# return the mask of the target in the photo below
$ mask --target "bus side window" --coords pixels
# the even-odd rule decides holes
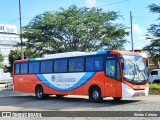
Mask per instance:
[[[40,63],[38,62],[31,62],[33,63],[29,63],[29,73],[31,74],[35,73],[39,73],[39,71]]]
[[[68,64],[67,59],[64,59],[60,60],[55,60],[54,63],[54,72],[67,72],[67,68]]]
[[[29,63],[29,74],[35,73],[34,72],[34,63]]]
[[[119,80],[120,81],[121,80],[120,67],[119,61],[117,59],[113,58],[114,59],[107,59],[106,62],[106,75],[115,79]]]
[[[20,64],[15,64],[15,69],[14,67],[15,72],[14,70],[15,74],[20,74]]]
[[[115,77],[116,73],[116,60],[114,59],[110,59],[106,60],[106,75],[110,77],[115,78],[116,76]]]
[[[23,74],[27,74],[28,72],[28,63],[22,63],[21,66],[20,73]]]
[[[69,59],[69,71],[72,72],[79,72],[84,71],[84,58],[71,58],[73,59]]]
[[[34,69],[34,73],[39,73],[40,69],[40,62],[34,62],[34,67],[33,65]]]
[[[93,57],[95,56],[91,57],[87,57],[86,60],[86,71],[98,71],[103,70],[103,58],[104,57],[100,56]]]
[[[42,61],[41,64],[41,73],[49,73],[53,72],[52,68],[53,70],[53,61]]]

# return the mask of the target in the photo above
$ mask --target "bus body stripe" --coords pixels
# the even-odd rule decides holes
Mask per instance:
[[[30,58],[29,61],[36,61],[36,59],[34,58]]]
[[[100,51],[96,53],[98,54],[110,54],[111,50],[107,50],[109,51]]]
[[[86,74],[76,83],[72,86],[68,88],[64,89],[63,88],[59,88],[55,86],[49,82],[48,81],[44,76],[43,74],[38,74],[36,75],[40,81],[46,85],[47,86],[55,90],[62,91],[70,91],[82,86],[84,84],[92,78],[96,73],[97,72],[86,72],[88,73],[84,73]]]

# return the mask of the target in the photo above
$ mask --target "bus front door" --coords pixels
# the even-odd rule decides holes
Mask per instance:
[[[106,74],[105,81],[105,90],[106,96],[115,97],[117,97],[117,91],[121,83],[120,80],[120,76],[119,78],[120,74],[120,66],[118,61],[118,57],[115,55],[111,55],[113,56],[108,56],[106,57],[105,66],[105,76]]]

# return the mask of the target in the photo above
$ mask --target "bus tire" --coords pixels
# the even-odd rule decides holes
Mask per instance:
[[[114,101],[120,101],[122,98],[123,97],[113,97]]]
[[[61,98],[65,96],[66,95],[56,95],[57,98]]]
[[[92,101],[97,103],[102,101],[103,99],[101,96],[101,91],[99,87],[94,87],[91,91],[91,95],[90,93],[91,96],[90,97]]]
[[[49,95],[45,94],[44,93],[42,86],[37,86],[35,92],[36,98],[40,100],[41,100],[45,99],[49,97]]]

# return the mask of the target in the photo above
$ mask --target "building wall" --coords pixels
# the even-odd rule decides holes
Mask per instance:
[[[3,64],[8,66],[9,64],[8,55],[9,57],[10,51],[11,50],[15,50],[19,48],[16,46],[19,41],[20,43],[20,39],[19,34],[15,34],[5,33],[0,33],[0,53],[4,56],[4,60]]]
[[[21,48],[19,47],[18,49],[17,43],[18,43],[22,42],[20,40],[20,36],[17,29],[17,26],[13,25],[5,24],[0,24],[0,53],[4,56],[4,60],[3,64],[7,66],[9,66],[9,59],[8,59],[10,52],[10,50],[16,50]],[[10,79],[9,76],[10,78],[10,73],[4,73],[2,69],[0,69],[0,80],[5,80]],[[23,41],[26,41],[24,38]]]

